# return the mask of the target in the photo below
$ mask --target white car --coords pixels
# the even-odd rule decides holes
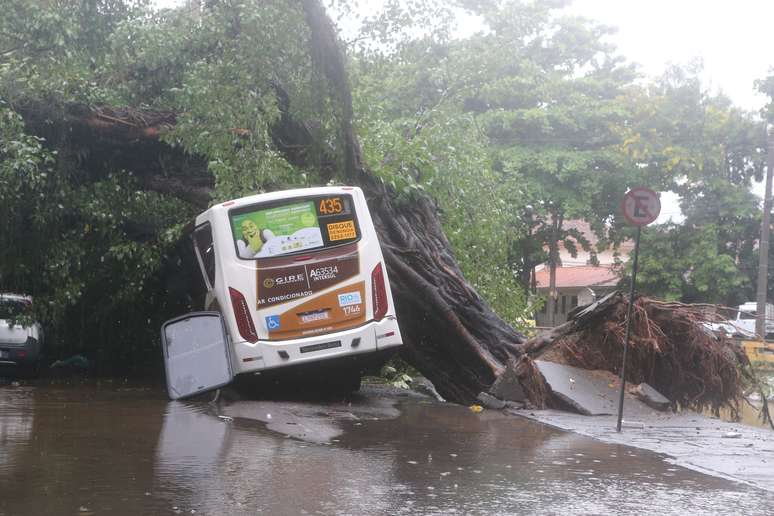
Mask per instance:
[[[735,320],[731,322],[739,331],[743,336],[749,336],[754,337],[756,332],[757,302],[748,302],[738,306],[737,313]],[[764,312],[765,316],[764,322],[765,326],[764,336],[768,338],[774,335],[774,306],[770,303],[766,303]]]
[[[735,324],[735,321],[726,321],[724,322],[703,323],[703,326],[708,330],[714,333],[721,333],[726,335],[750,339],[754,338],[754,332],[750,332]]]
[[[44,335],[41,325],[35,321],[25,324],[21,318],[32,308],[32,297],[24,295],[11,293],[0,293],[0,370],[11,370],[36,374],[38,368]]]

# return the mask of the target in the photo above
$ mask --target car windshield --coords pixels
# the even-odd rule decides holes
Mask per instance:
[[[7,319],[19,317],[23,314],[27,306],[27,303],[18,300],[6,299],[2,299],[0,302],[0,319]]]
[[[740,311],[740,313],[739,318],[743,320],[751,320],[756,318],[756,317],[755,313],[746,311]]]

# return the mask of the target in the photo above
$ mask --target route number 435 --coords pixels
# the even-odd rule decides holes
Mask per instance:
[[[341,213],[343,208],[340,198],[335,197],[333,198],[321,199],[319,203],[319,212],[322,214],[334,214]]]

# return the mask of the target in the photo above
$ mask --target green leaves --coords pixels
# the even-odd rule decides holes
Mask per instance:
[[[642,84],[631,66],[603,38],[610,30],[587,20],[558,16],[551,2],[464,3],[464,8],[480,19],[485,30],[465,38],[406,37],[389,52],[361,51],[352,62],[359,127],[367,163],[386,181],[408,196],[415,189],[427,190],[439,201],[445,228],[467,275],[491,298],[503,298],[517,276],[525,288],[531,267],[546,260],[545,249],[555,240],[569,248],[589,246],[562,226],[554,235],[550,227],[551,220],[586,219],[601,238],[600,245],[612,244],[629,235],[618,214],[621,195],[637,183],[679,193],[686,223],[659,230],[656,258],[645,266],[653,280],[645,283],[652,293],[673,298],[727,300],[744,295],[750,283],[740,264],[752,252],[757,201],[749,193],[750,180],[761,176],[763,160],[760,124],[721,96],[708,95],[699,79],[700,65],[670,69],[661,78]],[[484,267],[500,279],[494,281],[479,271]],[[503,313],[513,310],[504,303],[496,303]],[[722,275],[724,280],[712,282],[712,276]]]
[[[653,84],[642,86],[632,69],[603,38],[610,30],[590,21],[560,16],[555,9],[564,2],[449,2],[420,0],[386,3],[383,11],[361,18],[358,34],[345,34],[350,49],[356,124],[366,165],[408,203],[420,192],[437,200],[446,233],[465,274],[501,315],[514,322],[529,318],[530,305],[525,290],[531,267],[546,260],[546,244],[561,241],[569,248],[590,246],[570,230],[550,231],[552,218],[583,218],[611,239],[624,237],[616,213],[621,193],[638,181],[680,193],[686,224],[659,229],[648,243],[658,252],[643,262],[644,285],[663,296],[686,299],[729,299],[750,287],[745,265],[754,258],[756,203],[747,191],[750,181],[761,176],[763,157],[760,124],[719,96],[706,94],[695,70],[674,69]],[[145,1],[102,0],[47,2],[9,1],[0,22],[0,218],[11,230],[0,233],[0,280],[4,286],[35,293],[42,315],[68,332],[69,341],[104,338],[106,329],[89,330],[87,318],[131,322],[149,333],[147,320],[160,317],[171,287],[161,275],[164,267],[186,256],[177,250],[183,227],[196,209],[174,197],[146,191],[148,175],[186,183],[214,177],[215,201],[268,190],[338,181],[341,109],[325,78],[315,69],[307,22],[297,2],[252,0],[208,2],[204,9],[153,10]],[[96,133],[49,123],[46,119],[68,120],[73,103],[175,112],[175,124],[161,128],[162,141],[175,148],[133,170],[126,155],[103,156],[82,141]],[[289,163],[277,147],[287,143],[276,129],[287,113],[313,136],[293,149],[303,166]],[[480,24],[481,31],[453,39],[456,12]],[[40,130],[40,138],[27,133],[21,109]],[[346,17],[358,12],[349,2],[337,3]],[[129,336],[110,340],[117,348],[131,340]],[[141,143],[117,153],[141,153]],[[768,79],[759,87],[772,92]]]
[[[692,302],[718,303],[728,305],[737,305],[746,299],[745,290],[751,286],[749,278],[739,267],[734,257],[726,252],[721,230],[716,225],[708,225],[698,228],[674,225],[666,225],[659,227],[648,228],[643,233],[641,246],[640,267],[638,274],[638,285],[640,290],[665,299]]]
[[[158,318],[171,314],[160,307],[191,304],[192,280],[183,289],[161,273],[172,262],[176,268],[191,252],[180,240],[183,226],[195,215],[195,208],[171,196],[144,191],[162,184],[199,185],[214,177],[214,200],[234,198],[264,190],[328,182],[337,166],[323,159],[340,153],[338,108],[331,99],[323,79],[314,72],[306,20],[298,2],[253,0],[212,2],[200,10],[184,8],[154,12],[144,1],[96,0],[49,3],[11,1],[0,25],[0,214],[9,227],[0,234],[0,284],[35,295],[39,318],[62,337],[62,348],[86,341],[91,349],[114,347],[109,356],[122,356],[121,349],[138,349],[136,338],[148,346],[157,339]],[[148,107],[160,113],[177,113],[170,126],[151,126],[172,149],[143,140],[124,142],[105,153],[93,140],[111,139],[101,128],[112,123],[127,125],[134,134],[144,134]],[[292,167],[278,150],[273,129],[282,115],[282,110],[293,119],[305,123],[315,143],[295,150],[309,166]],[[47,141],[28,135],[14,107],[20,106]],[[114,107],[96,115],[89,107]],[[128,331],[105,338],[122,326]]]
[[[716,302],[732,305],[748,300],[752,294],[754,271],[749,264],[759,235],[760,201],[750,191],[752,179],[761,178],[764,162],[763,127],[755,117],[732,106],[726,97],[709,94],[700,81],[701,65],[697,63],[687,68],[671,68],[647,89],[628,97],[634,117],[624,130],[624,151],[637,165],[648,183],[679,194],[684,221],[679,225],[647,230],[649,245],[655,245],[654,257],[643,262],[644,292],[689,301]]]

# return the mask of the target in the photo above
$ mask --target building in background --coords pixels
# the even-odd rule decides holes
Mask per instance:
[[[567,314],[576,307],[585,305],[614,290],[621,278],[621,268],[628,260],[634,246],[633,241],[626,241],[616,248],[597,250],[599,240],[586,221],[574,220],[564,223],[564,229],[577,229],[591,245],[591,251],[584,251],[576,241],[577,256],[573,256],[563,243],[559,243],[559,265],[556,270],[556,283],[557,297],[554,301],[555,305],[555,324],[559,325],[567,321]],[[548,300],[549,293],[549,265],[545,263],[535,268],[535,283],[538,295]],[[543,327],[550,326],[547,315],[546,304],[535,316],[537,325]]]

